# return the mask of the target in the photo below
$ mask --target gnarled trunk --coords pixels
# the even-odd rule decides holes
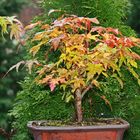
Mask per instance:
[[[78,122],[82,122],[83,118],[82,105],[82,95],[80,89],[77,89],[75,93],[75,107],[77,119]]]

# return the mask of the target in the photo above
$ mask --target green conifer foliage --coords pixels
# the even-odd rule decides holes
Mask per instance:
[[[5,74],[12,65],[19,61],[22,56],[23,55],[18,56],[17,49],[16,45],[17,46],[18,46],[17,42],[10,41],[10,40],[9,36],[4,36],[4,39],[1,35],[0,37],[0,128],[9,129],[9,122],[8,122],[10,119],[7,115],[9,109],[11,109],[13,100],[15,96],[17,91],[18,91],[19,87],[17,83],[21,78],[22,80],[23,74],[21,73],[17,73],[14,71],[9,74],[7,75],[9,76],[4,77]],[[13,15],[17,13],[21,10],[21,8],[25,2],[25,0],[1,0],[0,3],[0,15],[8,16]],[[2,139],[0,133],[0,140]]]
[[[140,1],[138,0],[130,0],[131,2],[131,10],[129,14],[128,20],[128,24],[139,34],[140,34],[140,13],[139,15],[140,7]]]
[[[113,27],[118,28],[126,35],[134,35],[134,33],[130,27],[126,26],[123,22],[126,18],[126,14],[128,11],[128,9],[130,6],[129,0],[90,0],[58,0],[44,0],[43,5],[44,8],[47,14],[50,9],[57,9],[62,11],[62,13],[74,14],[80,16],[96,17],[100,22],[101,25],[106,27],[110,26]]]

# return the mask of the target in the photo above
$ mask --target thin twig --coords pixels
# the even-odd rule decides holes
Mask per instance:
[[[82,99],[84,96],[87,92],[89,90],[93,87],[93,84],[90,84],[90,85],[86,87],[82,93]]]

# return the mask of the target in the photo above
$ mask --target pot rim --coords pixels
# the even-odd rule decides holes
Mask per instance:
[[[89,126],[33,126],[32,123],[35,122],[41,122],[39,123],[44,122],[47,120],[43,121],[44,120],[38,121],[29,121],[27,125],[28,128],[32,130],[38,130],[43,131],[41,130],[46,131],[67,131],[65,130],[70,131],[82,131],[83,129],[83,131],[87,130],[85,131],[92,130],[97,130],[101,129],[105,130],[103,129],[110,130],[108,129],[112,130],[119,129],[124,129],[124,130],[129,128],[130,126],[130,124],[126,121],[122,119],[119,118],[119,120],[123,122],[123,124],[113,125],[106,125],[98,126],[100,125],[96,126],[97,125]]]

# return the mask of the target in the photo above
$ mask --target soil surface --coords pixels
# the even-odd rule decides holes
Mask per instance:
[[[93,125],[97,126],[112,125],[117,125],[124,124],[122,120],[120,119],[91,119],[83,121],[81,123],[70,121],[65,121],[61,120],[61,121],[56,120],[40,121],[35,121],[31,124],[34,126],[95,126]]]

